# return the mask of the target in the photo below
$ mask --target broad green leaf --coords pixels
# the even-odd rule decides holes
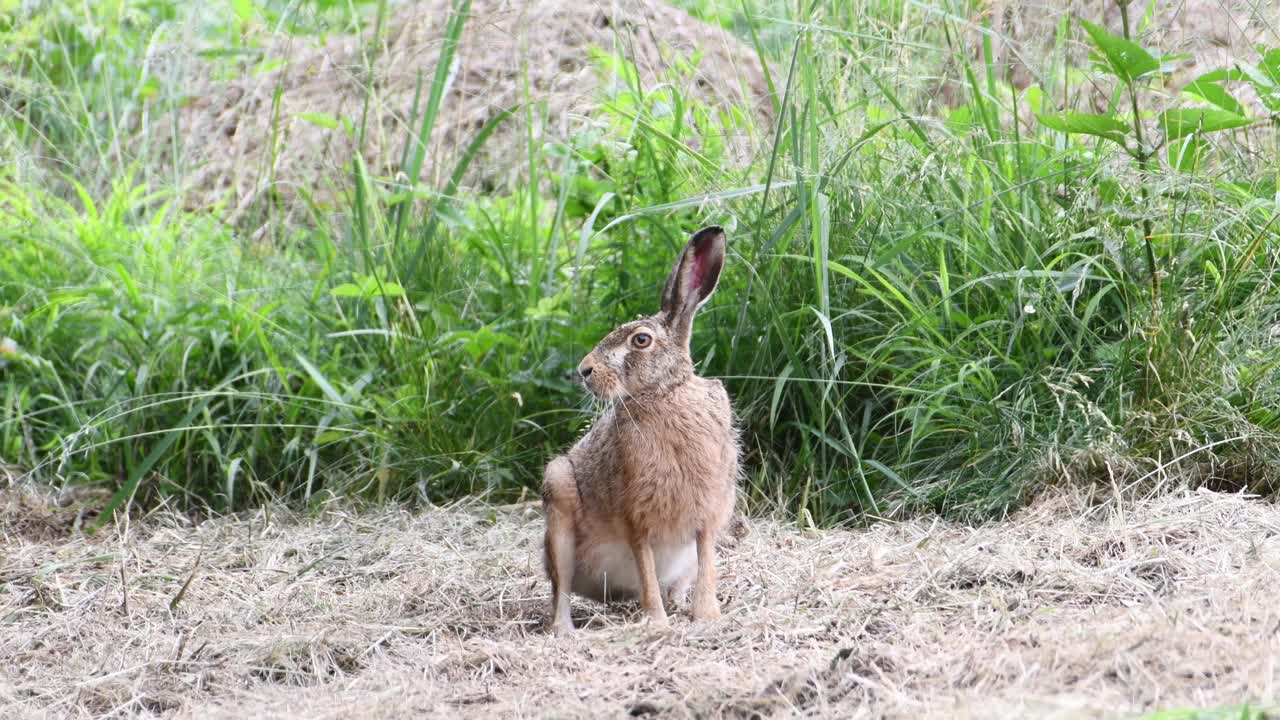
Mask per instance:
[[[1170,166],[1180,171],[1189,173],[1194,172],[1199,168],[1202,159],[1209,149],[1209,143],[1198,135],[1193,135],[1171,142],[1168,148],[1168,158]]]
[[[1257,66],[1249,63],[1239,62],[1237,67],[1244,80],[1248,81],[1255,86],[1260,94],[1264,93],[1275,87],[1275,83],[1271,79],[1267,73]]]
[[[1193,81],[1183,88],[1183,92],[1187,93],[1199,99],[1214,105],[1223,110],[1244,116],[1244,109],[1236,99],[1220,85],[1214,82],[1204,80],[1203,76]]]
[[[542,320],[553,317],[566,317],[567,313],[560,309],[563,298],[562,294],[544,296],[534,305],[527,307],[525,311],[525,316],[532,320]]]
[[[971,107],[967,105],[963,105],[952,111],[948,116],[945,122],[948,129],[955,133],[959,134],[969,131],[972,127],[974,123],[973,118],[973,113]]]
[[[323,113],[299,113],[295,116],[304,121],[316,126],[327,129],[334,129],[338,127],[340,122],[337,118],[329,114]]]
[[[361,287],[351,283],[345,283],[335,287],[330,290],[331,295],[337,297],[363,297],[363,291]]]
[[[402,286],[396,283],[383,281],[379,282],[375,276],[370,276],[365,279],[363,290],[365,296],[370,298],[379,296],[391,298],[404,296],[405,292]]]
[[[1205,82],[1220,83],[1226,81],[1244,81],[1248,79],[1247,73],[1235,67],[1229,69],[1225,68],[1212,71],[1203,74],[1198,77],[1195,82]]]
[[[478,362],[483,355],[499,345],[515,346],[519,344],[515,338],[505,333],[495,331],[486,326],[474,331],[461,331],[450,334],[444,340],[461,340],[463,348],[471,357],[473,362]]]
[[[1254,87],[1259,99],[1267,109],[1273,112],[1280,112],[1280,48],[1267,53],[1259,64],[1238,63],[1235,72]]]
[[[473,227],[471,219],[467,214],[465,208],[460,207],[458,203],[452,202],[447,198],[441,197],[431,209],[437,219],[452,229],[469,229]]]
[[[260,63],[254,66],[254,74],[259,76],[267,74],[284,66],[286,61],[283,59],[278,58],[270,60],[264,60]]]
[[[1075,112],[1061,112],[1063,113],[1041,114],[1036,116],[1042,125],[1061,132],[1092,135],[1104,138],[1123,145],[1125,136],[1130,132],[1130,125],[1113,116]]]
[[[370,275],[364,277],[360,284],[346,283],[336,286],[330,290],[330,294],[335,297],[355,297],[367,299],[377,297],[403,297],[405,292],[402,286],[396,283],[383,281],[379,282],[377,277]]]
[[[1043,90],[1037,85],[1030,85],[1024,92],[1023,100],[1033,113],[1040,113],[1043,109]]]
[[[233,0],[230,4],[235,14],[239,20],[246,22],[254,19],[256,12],[254,4],[251,0]]]
[[[1280,48],[1273,48],[1266,53],[1263,58],[1258,64],[1258,69],[1266,75],[1273,85],[1280,85]]]
[[[146,101],[154,97],[160,92],[162,88],[158,80],[153,77],[148,77],[145,81],[140,84],[136,91],[137,97],[142,100]]]
[[[1160,115],[1159,124],[1169,142],[1193,133],[1205,133],[1241,127],[1251,124],[1253,120],[1234,113],[1223,110],[1181,108],[1166,111]]]
[[[1105,29],[1081,19],[1080,24],[1085,28],[1094,44],[1106,59],[1114,74],[1128,82],[1160,68],[1160,62],[1140,45],[1124,38],[1112,34]]]

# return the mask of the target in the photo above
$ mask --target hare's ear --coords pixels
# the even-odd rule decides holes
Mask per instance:
[[[665,284],[661,300],[661,312],[668,326],[678,338],[683,336],[686,341],[690,331],[694,314],[710,297],[715,290],[723,266],[726,246],[726,235],[720,226],[709,226],[694,233],[680,254]]]

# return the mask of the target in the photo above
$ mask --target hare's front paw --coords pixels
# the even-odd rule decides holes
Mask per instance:
[[[571,621],[563,621],[558,619],[551,624],[551,633],[558,637],[567,637],[572,635],[574,631],[574,627]]]
[[[659,630],[664,630],[670,627],[668,616],[662,604],[658,603],[652,608],[644,610],[648,624],[651,628]]]

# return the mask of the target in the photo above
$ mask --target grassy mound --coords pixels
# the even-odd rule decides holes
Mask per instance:
[[[467,166],[463,182],[490,192],[508,192],[527,178],[530,124],[536,126],[541,142],[565,143],[589,129],[607,88],[672,82],[689,100],[724,113],[770,111],[760,57],[740,39],[664,3],[632,3],[584,8],[564,0],[539,0],[514,4],[503,0],[470,0],[465,24],[450,23],[451,0],[429,0],[388,9],[360,31],[323,37],[276,36],[228,71],[225,58],[202,58],[198,48],[171,45],[151,58],[151,71],[180,83],[186,101],[171,116],[154,112],[143,119],[136,149],[151,166],[168,168],[185,181],[184,200],[193,208],[228,203],[230,220],[239,223],[270,221],[274,213],[294,213],[298,221],[309,222],[308,204],[341,209],[356,149],[373,177],[438,185],[451,172],[480,132],[487,137]],[[714,142],[724,142],[739,165],[760,142],[719,127]],[[624,52],[634,74],[614,72],[602,58]],[[435,72],[447,68],[436,98]],[[416,158],[418,140],[429,151]]]

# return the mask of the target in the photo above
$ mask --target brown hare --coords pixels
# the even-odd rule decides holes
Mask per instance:
[[[715,290],[725,257],[726,235],[720,227],[707,227],[694,234],[681,252],[663,290],[658,314],[623,324],[608,334],[577,367],[586,389],[608,405],[588,433],[567,452],[546,465],[542,500],[546,517],[544,563],[552,585],[552,630],[560,635],[572,631],[569,596],[571,592],[601,601],[638,597],[652,624],[660,626],[667,622],[663,595],[675,605],[695,582],[691,615],[696,619],[715,619],[721,615],[716,595],[715,540],[733,513],[738,472],[738,436],[728,395],[720,381],[696,376],[689,348],[693,316]]]

